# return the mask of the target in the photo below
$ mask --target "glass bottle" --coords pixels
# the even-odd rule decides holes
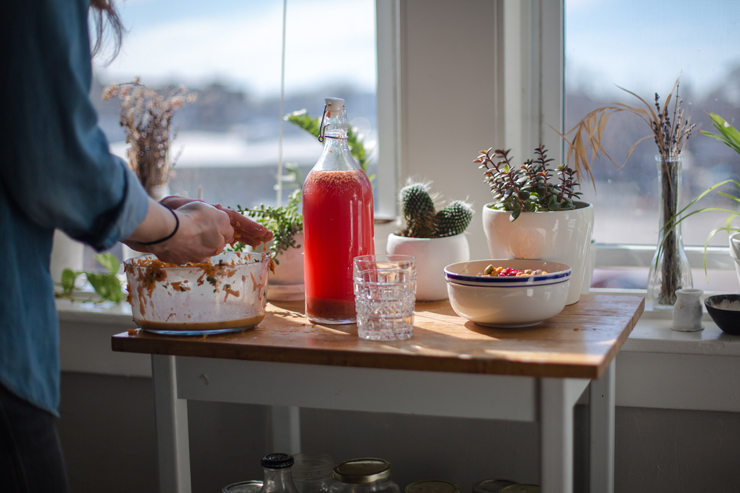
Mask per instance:
[[[304,250],[304,275],[307,317],[315,323],[336,324],[355,323],[356,317],[352,273],[352,263],[355,256],[374,254],[373,197],[370,181],[350,152],[347,139],[349,125],[343,98],[325,98],[326,104],[320,128],[319,140],[324,142],[324,150],[316,164],[307,176],[303,186]]]
[[[299,493],[293,481],[291,469],[294,463],[294,459],[291,455],[282,453],[275,453],[264,456],[261,460],[261,464],[264,472],[264,480],[260,493]]]
[[[334,478],[336,482],[329,488],[329,493],[400,493],[400,489],[397,484],[390,479],[391,465],[388,461],[374,458],[361,458],[343,462],[334,468]]]
[[[648,276],[647,291],[648,299],[656,310],[671,310],[676,300],[676,290],[693,287],[691,268],[684,250],[680,222],[670,232],[668,231],[674,224],[674,218],[680,207],[682,167],[682,156],[668,156],[656,155],[660,187],[659,222],[659,236],[655,254],[651,262]]]

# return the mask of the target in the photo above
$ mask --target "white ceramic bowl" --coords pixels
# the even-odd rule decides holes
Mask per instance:
[[[458,315],[482,326],[515,328],[535,325],[560,313],[566,304],[571,276],[571,268],[565,264],[547,261],[515,259],[516,260],[478,260],[448,265],[445,270],[449,298],[453,309]],[[545,270],[547,274],[522,277],[499,277],[479,276],[489,264],[506,268],[510,267],[519,270],[534,269]]]

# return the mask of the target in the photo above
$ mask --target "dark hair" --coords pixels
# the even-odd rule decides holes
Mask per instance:
[[[93,57],[99,54],[103,41],[106,21],[112,30],[114,46],[113,52],[107,63],[112,62],[120,52],[123,34],[125,30],[114,4],[112,0],[90,0],[91,14],[94,24],[95,40],[91,52]]]

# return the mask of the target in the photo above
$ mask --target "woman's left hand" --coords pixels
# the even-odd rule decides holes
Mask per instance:
[[[244,216],[235,210],[224,208],[218,203],[213,206],[226,213],[230,219],[231,225],[234,229],[234,242],[238,241],[254,247],[260,244],[270,241],[273,237],[273,233],[260,224],[248,217]],[[170,208],[175,209],[196,200],[175,196],[164,197],[160,202]]]

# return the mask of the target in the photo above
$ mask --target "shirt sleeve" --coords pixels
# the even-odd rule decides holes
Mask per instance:
[[[15,206],[32,221],[43,227],[62,229],[71,236],[100,250],[111,247],[117,241],[127,238],[145,218],[148,208],[148,195],[124,162],[110,153],[107,140],[97,124],[97,115],[88,95],[91,83],[91,70],[88,25],[88,0],[8,0],[0,3],[0,94],[4,109],[0,124],[0,184]]]

